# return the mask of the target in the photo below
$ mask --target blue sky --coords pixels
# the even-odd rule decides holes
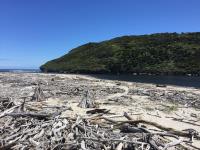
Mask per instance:
[[[0,68],[37,68],[47,61],[61,56],[66,53],[71,49],[88,42],[96,42],[113,38],[114,37],[125,35],[131,35],[146,34],[162,32],[195,32],[200,31],[200,0],[0,0]]]

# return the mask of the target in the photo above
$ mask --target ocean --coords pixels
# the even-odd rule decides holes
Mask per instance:
[[[0,69],[0,72],[7,72],[20,73],[37,73],[42,72],[38,69]]]

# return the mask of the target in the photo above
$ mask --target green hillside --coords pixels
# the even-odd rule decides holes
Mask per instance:
[[[78,73],[143,73],[166,74],[200,74],[200,32],[193,33],[184,33],[180,34],[176,33],[163,33],[147,35],[133,36],[125,36],[116,38],[98,43],[89,43],[71,50],[69,53],[57,59],[48,62],[40,67],[42,71],[47,72],[55,72]]]

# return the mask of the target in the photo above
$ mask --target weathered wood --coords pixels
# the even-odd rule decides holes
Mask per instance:
[[[78,105],[78,107],[85,108],[95,108],[96,106],[94,100],[90,99],[89,97],[89,93],[87,90],[85,94],[84,95],[84,96]]]
[[[20,106],[14,106],[0,113],[0,118],[4,117],[6,114],[11,113],[17,108]]]
[[[0,147],[0,150],[11,150],[11,148],[17,144],[16,140],[15,142],[9,143]]]
[[[79,113],[72,103],[77,103],[77,98],[82,95],[86,88],[90,88],[92,93],[97,95],[91,96],[88,93],[84,95],[83,108],[97,107],[94,99],[98,97],[98,104],[102,104],[100,100],[108,101],[108,99],[116,102],[115,105],[128,105],[133,103],[134,97],[131,96],[131,85],[123,83],[124,88],[118,89],[121,85],[112,87],[118,90],[112,91],[110,87],[104,87],[105,84],[98,87],[98,89],[88,86],[87,81],[84,86],[77,84],[73,85],[63,78],[64,82],[58,80],[51,81],[52,77],[57,75],[53,75],[46,80],[41,81],[42,85],[40,90],[36,83],[40,80],[29,81],[25,83],[30,76],[21,82],[21,81],[14,83],[13,79],[8,81],[12,84],[15,91],[9,91],[10,95],[1,94],[0,99],[0,116],[5,118],[0,119],[0,148],[8,146],[6,149],[35,149],[52,149],[56,150],[63,149],[98,149],[107,150],[114,149],[118,150],[127,149],[143,150],[158,149],[168,149],[172,147],[172,149],[183,149],[181,145],[184,145],[193,141],[193,137],[195,138],[194,142],[200,140],[195,130],[189,129],[191,130],[178,131],[184,134],[186,138],[180,137],[180,134],[177,134],[177,130],[175,130],[163,124],[143,119],[137,119],[141,117],[132,117],[132,115],[140,115],[141,113],[134,109],[127,108],[132,114],[128,114],[120,115],[120,109],[115,112],[111,116],[107,109],[102,108],[103,104],[98,108],[84,110],[84,114],[78,115]],[[150,87],[150,89],[140,86],[135,88],[136,91],[132,91],[139,95],[146,95],[153,99],[165,100],[171,94],[161,93],[157,90],[162,90],[162,88]],[[193,123],[198,124],[198,115],[192,115],[193,119],[187,120],[186,116],[191,117],[190,114],[184,115],[178,114],[180,118]],[[55,99],[60,98],[58,102],[44,101],[39,91],[42,91],[44,95],[43,89],[45,92],[45,96],[55,98]],[[184,95],[177,91],[178,97],[173,96],[177,93],[172,93],[172,97],[175,100],[182,98],[187,100],[190,96],[196,98],[194,95]],[[35,92],[35,101],[31,101],[31,94],[27,92],[33,92],[31,87],[36,87]],[[62,114],[61,113],[67,109],[70,110],[70,104],[74,112],[68,111]],[[14,143],[14,141],[18,141],[15,145],[11,147],[7,144]],[[199,100],[196,99],[194,105],[199,105]],[[128,121],[122,121],[124,117],[128,119]],[[1,97],[10,97],[2,100]],[[153,126],[153,130],[148,126]],[[192,149],[192,144],[191,146],[187,149]],[[26,98],[26,101],[20,101]],[[188,100],[192,103],[193,103],[193,100]],[[42,74],[40,78],[44,78]],[[123,108],[118,106],[115,108]],[[107,107],[113,111],[114,109]],[[18,89],[20,93],[17,92]]]
[[[165,148],[164,146],[163,150],[167,150],[168,148],[173,147],[177,145],[178,145],[184,141],[182,139],[178,139],[180,140],[173,141],[165,145]]]
[[[136,120],[134,120],[126,113],[124,113],[124,116],[130,120],[126,121],[122,121],[118,124],[130,123],[131,124],[137,124],[142,123],[154,126],[165,131],[168,131],[169,133],[184,137],[189,137],[192,135],[188,132],[180,131],[173,128],[167,127],[166,127],[155,122],[153,122],[145,120],[140,119]]]
[[[95,109],[94,109],[86,111],[87,114],[92,114],[101,113],[105,114],[109,112],[111,110],[105,109],[101,109],[97,108]]]
[[[16,118],[17,117],[31,117],[41,119],[46,119],[52,116],[52,114],[48,114],[42,113],[38,114],[40,113],[25,112],[17,112],[15,113],[8,113],[4,114],[7,116],[11,116]]]
[[[32,100],[38,101],[42,101],[46,100],[46,98],[40,84],[37,84],[39,85],[35,88],[34,93],[32,97]]]

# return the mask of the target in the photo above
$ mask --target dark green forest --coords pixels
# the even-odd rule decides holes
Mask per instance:
[[[86,44],[71,50],[69,53],[57,59],[48,62],[39,68],[44,72],[74,73],[141,73],[164,74],[172,75],[187,74],[200,74],[200,32],[196,32],[192,33],[162,33],[147,35],[127,36],[119,37],[109,40],[97,43],[88,43]]]

